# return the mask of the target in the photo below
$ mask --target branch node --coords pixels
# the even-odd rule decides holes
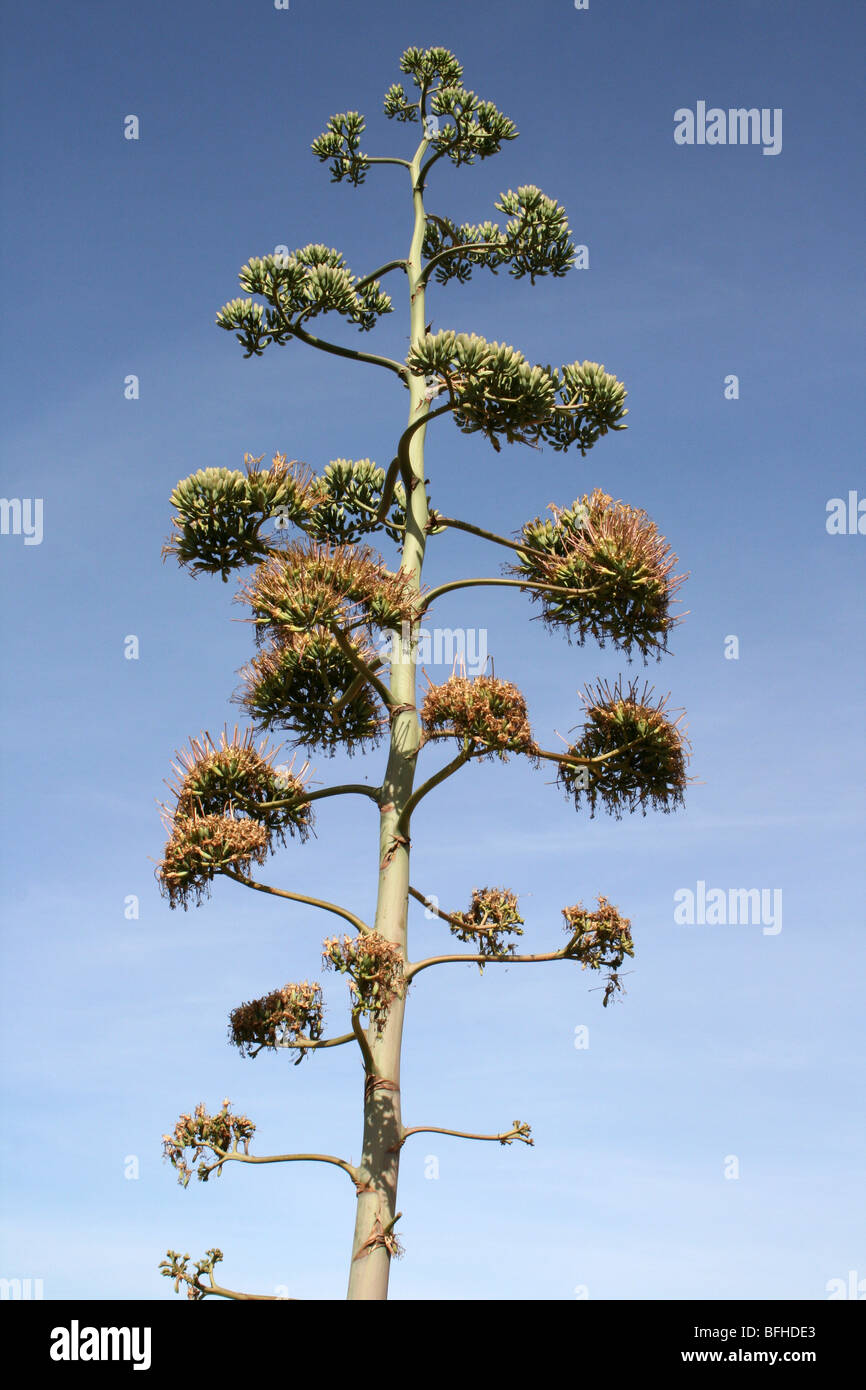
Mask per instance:
[[[397,851],[400,846],[404,847],[408,850],[411,843],[410,838],[399,833],[396,833],[391,837],[391,841],[385,855],[380,864],[380,869],[384,869],[388,867]]]
[[[366,1079],[364,1093],[365,1103],[370,1100],[376,1090],[385,1090],[399,1093],[400,1089],[399,1084],[385,1078],[371,1074],[369,1074]]]

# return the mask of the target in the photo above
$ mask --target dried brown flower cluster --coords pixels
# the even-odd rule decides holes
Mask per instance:
[[[537,518],[523,527],[523,539],[532,550],[523,554],[520,563],[507,570],[538,583],[568,589],[569,593],[529,591],[542,607],[542,618],[548,626],[560,626],[581,645],[589,634],[604,647],[606,638],[628,653],[635,646],[645,659],[649,653],[659,657],[667,646],[668,634],[680,619],[671,615],[670,606],[685,577],[673,575],[676,559],[647,513],[624,504],[598,489],[564,509],[552,506],[553,520]]]
[[[323,1002],[321,986],[304,981],[299,983],[290,983],[262,997],[242,1004],[231,1012],[229,1024],[229,1037],[231,1042],[238,1047],[242,1055],[252,1057],[265,1048],[275,1049],[304,1038],[315,1043],[321,1036],[323,1029]],[[301,1046],[295,1063],[302,1061],[308,1049]]]
[[[617,968],[622,964],[625,956],[634,956],[630,919],[623,918],[616,907],[603,896],[598,896],[598,911],[590,912],[580,904],[562,909],[567,931],[573,935],[573,941],[569,947],[569,955],[582,961],[583,965],[597,970],[603,966]]]
[[[194,815],[171,822],[171,834],[157,872],[158,881],[172,908],[181,904],[186,910],[192,897],[198,905],[208,893],[214,875],[228,867],[247,874],[253,863],[263,864],[271,848],[271,835],[265,826],[251,819],[213,814],[202,816]]]
[[[653,698],[653,692],[647,685],[639,695],[636,681],[626,689],[600,682],[581,696],[586,706],[586,722],[580,738],[568,748],[566,757],[604,759],[587,769],[575,763],[560,762],[557,780],[579,809],[581,794],[586,796],[593,816],[599,801],[620,820],[623,808],[645,812],[647,804],[666,812],[683,803],[683,793],[688,780],[685,769],[689,746],[679,727],[682,717],[671,721],[665,712],[667,697]]]
[[[361,626],[368,634],[372,628],[401,630],[403,622],[411,623],[417,615],[418,599],[407,572],[389,572],[380,556],[367,546],[333,545],[310,541],[294,543],[274,553],[257,569],[250,583],[242,588],[238,597],[251,608],[258,635],[270,630],[306,632],[315,627],[339,626],[344,632]]]
[[[164,808],[164,821],[170,833],[164,856],[157,869],[157,878],[172,907],[187,907],[191,898],[200,903],[215,875],[229,868],[247,874],[253,863],[262,864],[277,842],[285,843],[287,833],[305,840],[313,825],[312,808],[303,788],[307,764],[297,773],[290,769],[277,769],[265,742],[256,749],[251,731],[241,735],[236,727],[230,739],[224,730],[217,745],[208,733],[192,740],[173,766],[177,780],[170,785],[177,799],[174,809]]]
[[[562,909],[566,930],[572,935],[567,950],[568,958],[580,960],[583,968],[599,969],[606,968],[609,972],[602,1004],[606,1007],[611,996],[622,987],[617,973],[626,956],[634,957],[630,919],[623,918],[615,907],[604,896],[598,895],[598,911],[589,912],[580,904]]]
[[[403,958],[398,946],[374,931],[353,938],[348,936],[328,938],[323,942],[323,959],[325,966],[349,975],[353,1009],[354,1013],[367,1013],[381,1029],[391,1004],[402,988]]]
[[[473,889],[470,907],[466,913],[451,913],[451,932],[464,942],[473,943],[478,954],[498,958],[514,953],[515,947],[513,942],[506,942],[505,937],[509,935],[521,936],[524,919],[519,915],[517,895],[502,888]]]
[[[231,1152],[238,1153],[240,1145],[245,1155],[249,1153],[249,1144],[256,1127],[246,1115],[233,1115],[229,1109],[231,1102],[225,1099],[219,1112],[211,1117],[202,1102],[195,1108],[194,1116],[182,1114],[176,1124],[172,1135],[163,1135],[164,1157],[169,1159],[178,1172],[178,1181],[186,1188],[192,1175],[194,1164],[198,1161],[197,1176],[202,1181],[207,1181],[214,1164],[207,1164],[202,1157],[206,1150],[216,1154]],[[187,1148],[191,1150],[190,1158],[185,1157]],[[221,1172],[221,1166],[216,1166],[217,1174]]]
[[[491,676],[468,677],[454,675],[441,685],[430,685],[421,710],[422,727],[427,738],[440,734],[451,735],[461,741],[468,740],[492,756],[497,756],[506,761],[508,751],[534,756],[537,748],[532,736],[524,697],[515,685]]]
[[[331,757],[338,748],[352,755],[363,744],[372,745],[378,742],[385,726],[383,708],[373,689],[327,629],[318,627],[309,632],[279,632],[268,650],[256,656],[242,672],[245,684],[236,698],[260,728],[279,729],[290,733],[292,744],[319,749]],[[356,655],[374,670],[382,663],[373,649],[364,642],[348,639]]]
[[[208,732],[190,740],[190,749],[182,751],[173,767],[177,780],[171,787],[176,796],[175,820],[186,819],[193,815],[254,813],[256,820],[267,828],[273,838],[285,843],[286,833],[306,840],[313,826],[313,809],[305,794],[304,777],[308,770],[307,763],[296,774],[292,767],[274,768],[273,761],[277,750],[269,750],[265,740],[256,749],[251,729],[241,735],[236,727],[230,739],[224,730],[217,745]]]

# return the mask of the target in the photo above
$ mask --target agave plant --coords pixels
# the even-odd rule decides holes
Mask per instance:
[[[357,1048],[363,1073],[361,1158],[356,1165],[332,1153],[251,1155],[255,1125],[225,1102],[214,1116],[201,1103],[163,1142],[183,1185],[236,1163],[320,1161],[346,1172],[358,1195],[348,1288],[349,1299],[386,1299],[391,1261],[399,1253],[397,1197],[401,1152],[413,1135],[426,1131],[503,1144],[534,1143],[527,1121],[472,1135],[439,1125],[405,1125],[399,1066],[409,986],[421,972],[469,960],[480,968],[563,960],[605,975],[603,1005],[621,989],[620,968],[635,953],[630,921],[602,894],[591,911],[580,902],[562,909],[567,942],[541,954],[518,951],[525,924],[515,892],[501,886],[475,888],[467,909],[447,911],[410,882],[413,813],[438,787],[482,760],[555,764],[557,785],[579,810],[672,810],[682,803],[689,752],[681,721],[647,685],[598,682],[584,690],[584,723],[563,750],[545,749],[531,726],[525,696],[507,678],[458,672],[420,697],[416,656],[421,625],[450,593],[499,585],[537,604],[544,625],[582,646],[589,637],[630,657],[660,659],[676,621],[677,561],[646,512],[596,489],[518,526],[511,537],[435,509],[425,459],[427,427],[451,417],[459,432],[488,439],[495,452],[516,443],[584,455],[605,436],[625,429],[626,387],[601,364],[579,357],[558,367],[531,363],[518,348],[455,329],[432,332],[427,303],[431,289],[485,269],[535,281],[566,275],[576,259],[565,209],[532,184],[504,192],[494,206],[508,221],[460,222],[427,210],[425,196],[437,165],[466,166],[495,155],[518,134],[511,120],[463,85],[462,66],[449,50],[408,48],[399,65],[414,90],[395,82],[385,94],[385,117],[422,131],[408,153],[373,157],[364,148],[365,121],[357,111],[335,114],[311,148],[336,183],[362,184],[372,170],[398,170],[409,184],[408,250],[388,247],[382,266],[355,276],[337,249],[310,243],[288,254],[255,256],[240,271],[241,294],[219,310],[217,325],[235,336],[248,358],[286,345],[339,355],[386,373],[408,396],[408,419],[389,461],[332,459],[318,472],[279,453],[266,470],[247,455],[245,471],[208,467],[179,482],[173,494],[173,535],[165,550],[192,572],[241,573],[240,597],[257,645],[236,697],[254,727],[216,742],[201,735],[179,761],[159,880],[173,907],[202,899],[217,877],[339,917],[343,934],[324,939],[321,964],[345,979],[347,1027],[326,1034],[324,992],[318,980],[282,984],[231,1012],[229,1039],[247,1057],[286,1050],[298,1063],[336,1045]],[[257,872],[288,835],[301,842],[312,832],[315,800],[353,796],[378,812],[377,905],[370,923],[345,904],[264,883]],[[373,781],[312,788],[308,765],[279,769],[269,748],[253,741],[265,731],[308,753],[371,753],[386,740],[384,761]],[[329,314],[366,335],[395,307],[380,285],[386,277],[403,277],[411,335],[405,361],[323,338],[315,321]],[[429,543],[455,529],[504,555],[504,571],[456,578],[424,590],[421,576]],[[223,1253],[216,1247],[196,1262],[170,1249],[162,1271],[191,1297],[268,1298],[227,1288],[214,1275]],[[415,959],[410,953],[409,908],[417,902],[462,949]],[[374,546],[388,542],[398,550],[392,560]]]

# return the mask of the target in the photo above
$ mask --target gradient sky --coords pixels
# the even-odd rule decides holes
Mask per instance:
[[[3,534],[3,1083],[3,1277],[42,1278],[45,1298],[175,1298],[157,1266],[166,1249],[225,1251],[221,1274],[233,1288],[337,1299],[345,1294],[355,1197],[343,1174],[322,1165],[239,1168],[183,1192],[161,1157],[161,1135],[182,1111],[229,1097],[259,1125],[254,1153],[321,1150],[359,1159],[362,1080],[356,1050],[243,1060],[225,1039],[230,1008],[292,979],[315,978],[332,919],[219,882],[202,908],[171,912],[152,876],[164,842],[156,805],[174,752],[192,734],[243,718],[230,698],[253,647],[231,584],[191,577],[160,557],[174,483],[195,470],[282,451],[319,469],[334,457],[391,459],[407,399],[391,375],[289,344],[250,361],[213,320],[248,257],[316,241],[339,247],[357,275],[407,251],[412,223],[404,171],[374,168],[361,189],[334,184],[308,147],[335,111],[363,111],[368,153],[411,155],[416,134],[381,114],[405,47],[444,45],[463,63],[465,83],[513,119],[521,138],[472,168],[436,167],[426,206],[459,221],[491,218],[499,192],[533,182],[564,205],[590,268],[535,284],[487,274],[428,294],[433,323],[513,343],[535,362],[595,359],[626,382],[630,425],[586,455],[491,446],[438,420],[427,433],[433,504],[502,532],[598,486],[651,514],[689,574],[670,656],[648,669],[545,632],[524,595],[484,589],[448,596],[436,613],[441,624],[485,629],[496,672],[525,690],[536,735],[549,747],[579,721],[578,690],[593,678],[641,674],[687,713],[694,779],[682,812],[614,820],[575,813],[548,774],[512,763],[471,767],[426,802],[413,827],[413,882],[459,911],[476,885],[502,884],[521,895],[529,951],[562,945],[561,907],[604,894],[631,919],[637,948],[622,1001],[604,1010],[596,981],[571,966],[448,966],[422,975],[410,994],[404,1061],[405,1122],[493,1132],[520,1118],[533,1124],[534,1149],[418,1135],[404,1149],[399,1205],[406,1256],[391,1272],[395,1299],[628,1299],[825,1298],[828,1280],[866,1275],[863,1223],[863,535],[828,535],[827,500],[866,490],[858,403],[863,202],[858,186],[863,5],[767,0],[553,3],[331,3],[140,3],[4,7],[3,496],[44,499],[43,543]],[[320,803],[317,839],[282,851],[259,875],[268,883],[332,896],[368,916],[375,906],[376,809],[355,799]],[[697,105],[783,109],[783,150],[675,145],[674,111]],[[675,924],[673,894],[697,886],[782,890],[783,926]],[[454,533],[431,542],[424,581],[498,571],[499,552]],[[325,337],[403,356],[408,328],[404,278],[390,276],[397,312],[368,338],[329,317]],[[317,782],[381,778],[384,749],[351,763],[313,756]],[[412,907],[412,955],[449,947],[449,933]],[[332,1031],[346,1019],[342,982],[325,975]],[[140,117],[140,140],[123,139],[125,115]],[[140,399],[124,399],[126,375],[140,377]],[[726,375],[739,376],[739,400],[724,399]],[[139,660],[123,658],[127,635],[139,637]],[[139,920],[123,916],[129,894],[140,897]]]

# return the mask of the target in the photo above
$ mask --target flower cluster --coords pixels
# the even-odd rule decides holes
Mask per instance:
[[[488,341],[479,335],[444,330],[434,334],[428,334],[410,350],[407,361],[412,371],[426,377],[434,376],[447,388],[454,405],[454,421],[464,433],[482,432],[499,451],[499,435],[509,442],[533,442],[541,425],[555,406],[555,384],[547,369],[531,366],[522,353],[508,345]]]
[[[313,826],[313,812],[304,787],[305,764],[296,774],[291,767],[276,768],[265,741],[256,749],[251,730],[241,735],[236,727],[230,739],[224,730],[217,744],[207,732],[190,741],[190,749],[182,751],[173,767],[177,781],[169,784],[176,797],[174,809],[164,808],[163,820],[170,835],[156,877],[171,906],[187,907],[191,898],[200,904],[216,874],[227,870],[248,873],[253,863],[262,864],[277,842],[285,844],[287,834],[306,840]]]
[[[660,656],[667,645],[669,631],[680,620],[670,614],[670,605],[684,577],[673,575],[676,559],[646,513],[623,504],[598,489],[564,509],[552,507],[553,520],[537,518],[523,527],[522,538],[528,548],[508,571],[539,584],[569,591],[564,593],[530,590],[533,598],[541,603],[543,619],[548,626],[562,628],[581,645],[590,634],[603,646],[608,637],[615,647],[629,652],[636,646],[645,660],[648,652]]]
[[[491,676],[469,678],[455,675],[441,685],[430,685],[421,709],[422,727],[427,738],[443,734],[452,736],[461,741],[467,740],[487,751],[485,756],[497,756],[506,762],[509,750],[532,757],[536,750],[528,719],[525,699],[517,687],[510,683]]]
[[[216,1286],[213,1274],[215,1265],[223,1260],[223,1252],[217,1248],[207,1250],[205,1257],[195,1262],[193,1273],[188,1271],[189,1253],[182,1255],[170,1249],[167,1252],[167,1259],[161,1262],[159,1267],[163,1275],[172,1279],[174,1283],[175,1293],[179,1292],[180,1282],[188,1284],[187,1298],[194,1301],[204,1300],[208,1292],[208,1286],[201,1283],[201,1276],[207,1273],[211,1287]]]
[[[515,348],[474,335],[445,330],[426,336],[410,349],[406,362],[414,373],[435,378],[440,386],[447,389],[454,411],[455,422],[464,433],[483,432],[498,452],[500,435],[509,442],[547,443],[560,452],[575,444],[583,455],[607,431],[624,429],[626,388],[601,365],[588,361],[570,363],[557,370],[550,366],[532,366]]]
[[[443,47],[433,47],[429,49],[422,49],[413,46],[404,51],[400,63],[400,71],[410,76],[419,89],[426,90],[438,79],[439,85],[445,87],[455,86],[461,81],[463,70],[459,60],[448,50]]]
[[[403,970],[403,958],[398,946],[374,931],[353,938],[348,936],[328,938],[323,942],[323,961],[326,968],[332,968],[350,977],[353,1013],[366,1013],[381,1027],[395,997],[400,993]]]
[[[447,252],[434,268],[434,278],[442,285],[453,279],[462,284],[470,280],[474,267],[482,266],[495,271],[506,260],[505,243],[500,226],[489,220],[479,224],[465,223],[459,225],[444,216],[428,219],[422,246],[422,255],[430,260]]]
[[[512,121],[497,110],[492,102],[482,100],[473,92],[455,83],[451,85],[441,85],[432,92],[428,108],[438,120],[430,135],[430,143],[438,152],[447,156],[455,166],[474,163],[476,157],[483,159],[499,152],[503,141],[517,139],[517,130]]]
[[[458,226],[449,219],[440,216],[428,221],[421,253],[430,259],[445,253],[434,269],[435,278],[442,285],[453,279],[462,284],[469,280],[474,266],[481,265],[495,272],[501,265],[508,265],[510,274],[518,279],[528,274],[533,284],[536,276],[550,274],[562,277],[574,263],[575,253],[564,209],[534,185],[526,185],[503,194],[495,205],[497,209],[513,216],[503,232],[498,224],[489,221],[479,224],[464,223]]]
[[[262,457],[245,456],[246,473],[224,468],[204,468],[177,483],[170,500],[177,514],[172,518],[173,534],[163,547],[163,556],[173,555],[195,575],[201,572],[219,573],[226,582],[230,571],[262,563],[278,548],[279,533],[294,525],[319,542],[351,543],[380,526],[393,541],[400,541],[405,525],[405,492],[401,482],[395,486],[393,503],[385,522],[376,522],[386,472],[369,460],[332,460],[318,476],[297,460],[287,461],[285,454],[276,454],[268,470],[258,469]],[[273,522],[277,530],[264,536],[262,529],[267,520]]]
[[[405,571],[389,572],[381,558],[368,547],[322,544],[311,541],[295,543],[274,553],[256,571],[250,583],[241,589],[239,597],[251,608],[259,637],[266,631],[306,632],[315,627],[363,627],[367,634],[373,628],[401,630],[401,623],[414,620],[418,599],[412,589],[410,577]]]
[[[515,140],[518,133],[514,124],[497,110],[493,103],[482,100],[462,86],[462,66],[450,51],[441,47],[426,49],[411,47],[402,54],[400,66],[402,72],[410,76],[426,102],[425,136],[436,153],[446,155],[456,166],[473,163],[476,157],[483,159],[499,152],[503,141]],[[384,106],[386,116],[404,122],[416,122],[422,103],[410,102],[402,84],[394,83],[386,92]],[[315,150],[320,158],[342,153],[345,161],[352,168],[345,134],[340,130],[341,142]]]
[[[375,518],[379,509],[386,473],[369,459],[353,460],[337,459],[329,462],[321,474],[315,477],[317,503],[302,527],[313,539],[346,544],[354,543],[364,534],[378,528]],[[394,487],[394,502],[383,528],[388,536],[396,542],[401,540],[405,523],[405,491],[401,482]]]
[[[385,722],[381,703],[331,631],[321,627],[305,632],[277,631],[270,648],[255,657],[241,673],[245,683],[236,699],[260,728],[287,730],[293,744],[319,749],[331,756],[339,748],[351,755],[360,744],[374,745],[381,737]],[[375,671],[383,662],[366,642],[346,638],[356,658]]]
[[[402,123],[417,123],[419,116],[419,104],[415,102],[409,102],[405,89],[401,83],[393,83],[385,94],[383,105],[384,114],[390,119],[396,119]]]
[[[365,128],[364,118],[357,112],[337,113],[329,118],[326,130],[310,144],[312,150],[321,163],[331,159],[331,182],[340,182],[345,179],[354,186],[359,186],[364,182],[370,161],[360,150],[360,137]]]
[[[653,700],[653,691],[647,685],[639,695],[636,681],[625,690],[600,682],[581,696],[586,706],[586,722],[580,738],[569,747],[559,766],[557,780],[579,809],[581,794],[586,796],[593,816],[598,802],[620,819],[623,807],[632,811],[639,806],[645,815],[647,804],[666,812],[681,804],[688,779],[685,771],[688,744],[679,727],[682,716],[672,721],[666,713],[667,696]],[[587,767],[585,760],[594,760]]]
[[[407,571],[389,572],[376,552],[364,547],[307,541],[273,552],[238,596],[251,608],[258,638],[270,636],[270,645],[243,670],[245,685],[237,698],[259,727],[284,729],[294,734],[294,743],[322,749],[330,755],[340,746],[351,754],[357,744],[379,740],[384,722],[375,676],[384,659],[372,649],[373,629],[400,629],[415,619],[420,599]]]
[[[623,406],[627,393],[623,384],[601,364],[586,360],[565,365],[559,371],[549,369],[559,401],[539,432],[539,439],[550,444],[556,451],[564,451],[575,444],[583,456],[608,430],[619,431],[628,427],[622,421],[629,411]]]
[[[323,1028],[323,1002],[320,985],[304,981],[299,983],[290,983],[262,997],[242,1004],[231,1012],[229,1024],[229,1039],[245,1056],[253,1057],[264,1048],[276,1049],[300,1041],[315,1042],[321,1037]],[[308,1049],[302,1046],[298,1050],[296,1064],[302,1060]]]
[[[175,820],[184,820],[196,815],[248,813],[267,829],[271,837],[284,844],[286,834],[297,835],[303,842],[309,835],[313,825],[313,809],[305,793],[304,776],[308,769],[307,763],[296,774],[292,767],[274,767],[275,752],[268,749],[266,740],[256,749],[251,729],[241,735],[236,727],[230,740],[224,730],[217,745],[208,733],[190,740],[190,749],[182,751],[174,768],[178,781],[171,786],[176,796]]]
[[[450,914],[451,932],[464,942],[472,943],[479,955],[498,958],[514,953],[514,943],[504,940],[508,935],[521,936],[524,920],[518,910],[518,900],[515,894],[502,888],[473,889],[470,906],[467,912]]]
[[[602,1004],[606,1007],[612,994],[622,987],[617,973],[626,956],[634,957],[630,919],[623,918],[615,907],[603,896],[598,895],[598,911],[589,912],[580,904],[562,909],[566,929],[571,937],[567,950],[567,957],[581,961],[583,968],[599,969],[606,968],[609,972]]]
[[[590,912],[580,904],[562,909],[566,929],[572,936],[568,951],[570,957],[581,961],[584,967],[595,969],[606,967],[617,968],[622,965],[625,957],[634,955],[630,920],[621,916],[617,908],[604,897],[598,896],[598,911]]]
[[[381,290],[378,281],[361,280],[353,276],[339,251],[320,244],[310,244],[289,254],[278,254],[252,258],[239,272],[240,287],[249,294],[261,294],[267,302],[263,305],[248,298],[237,298],[224,305],[217,315],[217,326],[234,333],[245,350],[244,356],[261,355],[270,343],[285,344],[313,317],[326,312],[336,312],[364,332],[372,329],[381,315],[392,312],[391,298]],[[320,156],[327,159],[335,139],[354,140],[363,128],[363,120],[353,113],[331,119],[342,125],[342,135],[334,128],[323,139],[329,146]],[[360,168],[356,143],[346,162]],[[347,125],[355,126],[354,133],[347,130]]]
[[[168,1159],[178,1172],[178,1180],[184,1187],[188,1186],[194,1166],[198,1161],[197,1174],[200,1181],[206,1181],[215,1167],[218,1175],[223,1171],[218,1157],[226,1153],[237,1153],[240,1146],[246,1156],[249,1152],[249,1144],[256,1127],[246,1115],[233,1115],[230,1110],[231,1100],[224,1099],[220,1111],[213,1116],[208,1114],[202,1102],[197,1106],[193,1115],[182,1114],[176,1124],[173,1133],[163,1135],[164,1157]],[[202,1157],[206,1150],[217,1155],[217,1163],[207,1164]],[[186,1155],[187,1148],[191,1151],[189,1161]]]
[[[180,904],[186,909],[192,897],[198,905],[208,893],[214,876],[225,869],[248,873],[253,863],[263,864],[271,848],[271,835],[265,826],[252,819],[215,814],[201,816],[195,814],[169,822],[171,832],[163,857],[157,869],[158,881],[172,908]]]
[[[276,455],[269,470],[259,471],[256,466],[261,460],[245,455],[246,474],[224,468],[202,469],[178,483],[169,499],[178,514],[172,518],[173,535],[163,548],[163,555],[176,554],[179,564],[194,572],[218,572],[226,583],[231,570],[258,563],[269,554],[269,542],[259,533],[266,519],[276,516],[282,524],[302,524],[311,512],[315,499],[311,475],[294,461],[287,463],[285,455]]]

